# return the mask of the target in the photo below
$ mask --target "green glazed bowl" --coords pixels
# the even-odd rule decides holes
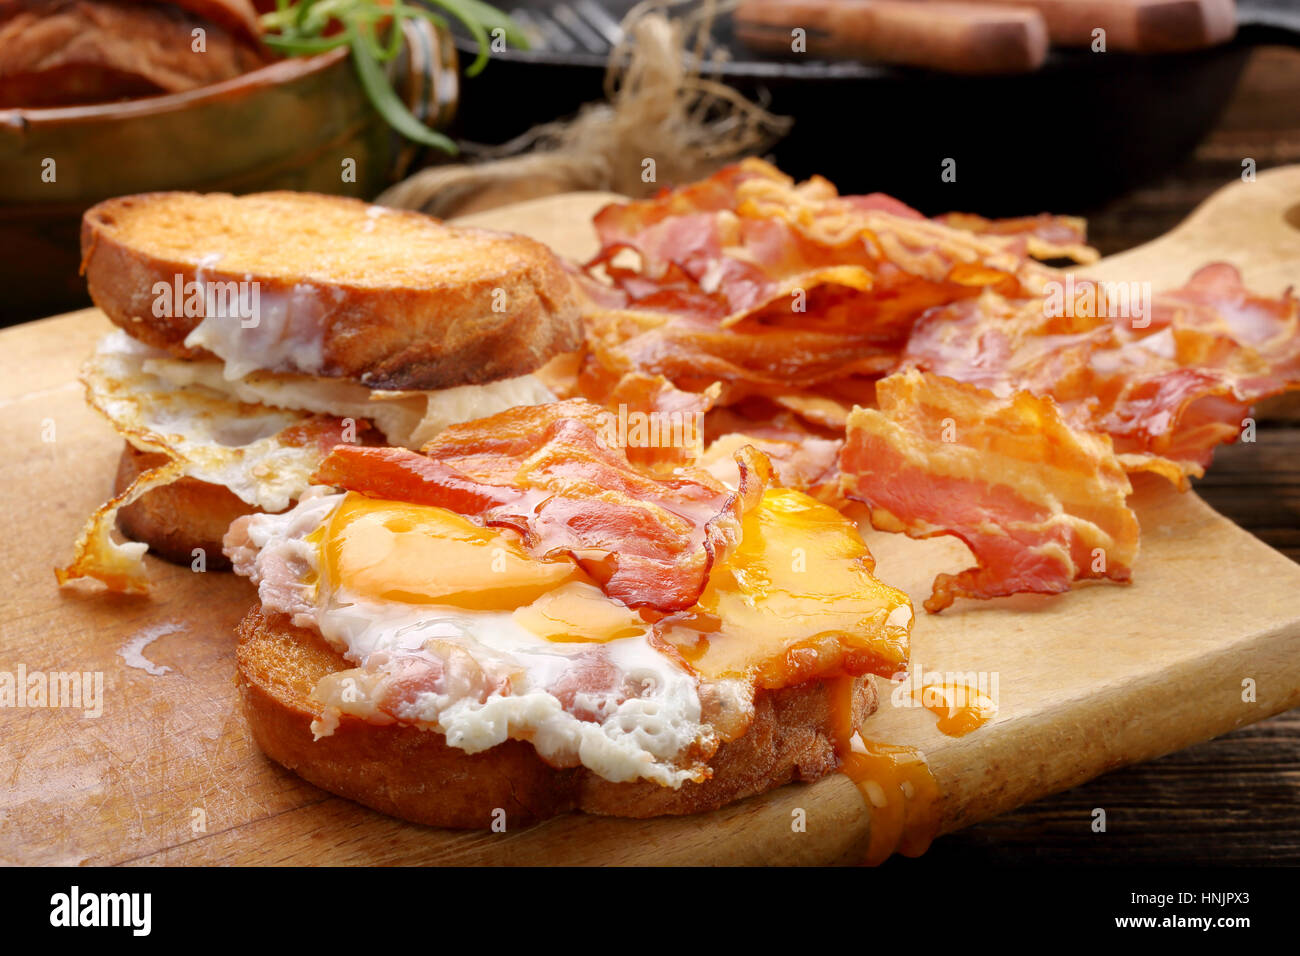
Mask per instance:
[[[368,102],[355,76],[346,46],[316,57],[283,59],[228,81],[183,93],[88,106],[0,110],[0,303],[0,326],[90,304],[79,271],[79,227],[84,210],[112,196],[160,190],[251,192],[275,189],[307,190],[369,199],[399,177],[413,156]],[[430,25],[419,24],[418,35],[408,35],[408,50],[396,65],[395,85],[412,110],[434,126],[445,126],[453,117],[458,90],[456,51],[449,37]],[[285,240],[292,241],[294,223],[285,223]]]

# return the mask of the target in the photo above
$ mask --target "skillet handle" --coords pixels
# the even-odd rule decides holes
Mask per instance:
[[[1045,19],[1053,45],[1088,48],[1093,42],[1093,31],[1098,28],[1106,29],[1106,50],[1140,53],[1169,53],[1202,49],[1228,42],[1234,36],[1237,20],[1235,0],[982,0],[997,5],[1027,7],[1037,10]]]
[[[788,55],[794,52],[794,29],[806,30],[806,52],[813,56],[853,58],[967,74],[1016,73],[1038,69],[1046,58],[1048,43],[1043,20],[1034,10],[956,2],[916,2],[912,0],[743,0],[732,15],[737,38],[755,50]]]

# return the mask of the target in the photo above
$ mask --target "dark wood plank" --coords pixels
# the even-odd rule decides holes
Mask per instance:
[[[1240,443],[1218,449],[1214,462],[1204,478],[1195,483],[1197,493],[1219,512],[1294,560],[1300,561],[1300,428],[1260,425],[1254,443]]]
[[[1225,736],[1142,765],[1125,768],[937,841],[924,862],[930,866],[954,863],[1097,865],[1134,864],[1244,865],[1300,863],[1300,710],[1294,710]],[[1092,832],[1095,808],[1106,810],[1106,832]]]

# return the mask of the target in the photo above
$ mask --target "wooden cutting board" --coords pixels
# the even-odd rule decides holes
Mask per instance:
[[[157,592],[150,599],[56,588],[51,568],[65,560],[85,516],[107,496],[121,441],[83,402],[76,369],[109,325],[97,311],[89,310],[0,331],[0,488],[0,580],[6,589],[0,623],[0,670],[103,672],[103,715],[48,708],[0,709],[0,863],[340,864],[353,863],[811,863],[862,860],[872,821],[856,788],[839,774],[810,785],[792,785],[711,814],[635,822],[573,815],[506,833],[457,833],[405,824],[322,792],[260,756],[237,710],[231,630],[253,600],[248,583],[225,573],[198,574],[150,559]],[[963,738],[944,737],[927,710],[895,706],[884,684],[881,709],[864,728],[873,739],[922,747],[944,792],[943,829],[949,832],[1133,761],[1149,759],[1300,704],[1300,568],[1206,507],[1194,494],[1180,495],[1158,480],[1142,479],[1134,496],[1144,535],[1132,586],[1095,585],[1058,597],[1028,596],[956,607],[938,616],[921,614],[914,629],[913,662],[926,670],[997,673],[1000,709],[996,721]],[[1260,291],[1277,292],[1300,275],[1300,166],[1225,188],[1168,237],[1101,263],[1096,274],[1173,286],[1207,259],[1230,259]],[[526,232],[579,259],[594,249],[589,216],[608,197],[577,193],[474,216],[474,222]],[[936,571],[966,567],[965,547],[949,539],[925,542],[869,532],[880,576],[921,602]],[[791,828],[795,809],[806,812],[806,832]]]

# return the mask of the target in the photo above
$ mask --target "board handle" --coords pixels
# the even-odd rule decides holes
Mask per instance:
[[[1290,285],[1300,290],[1300,163],[1259,172],[1253,181],[1235,181],[1212,194],[1175,228],[1155,240],[1105,259],[1083,271],[1099,279],[1150,281],[1155,289],[1180,287],[1200,265],[1215,261],[1227,261],[1239,269],[1247,286],[1262,294],[1279,295]]]

